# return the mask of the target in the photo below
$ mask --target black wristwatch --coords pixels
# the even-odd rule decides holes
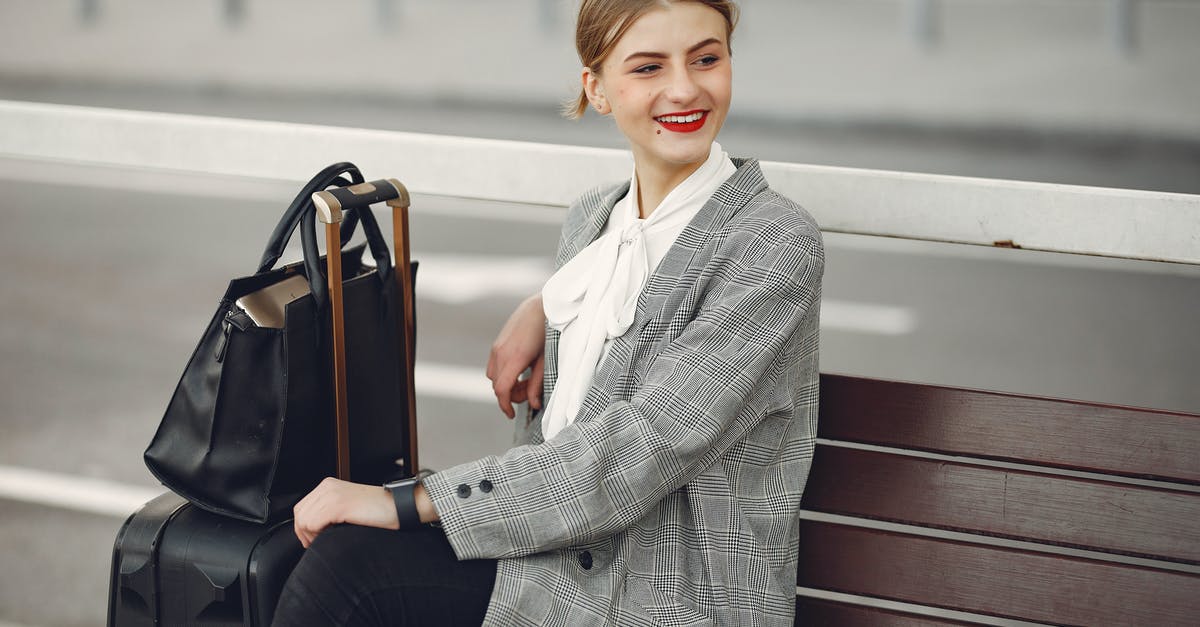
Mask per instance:
[[[415,488],[428,473],[422,473],[415,476],[396,480],[385,483],[383,487],[391,492],[395,504],[400,530],[412,530],[420,527],[421,523],[415,500]]]

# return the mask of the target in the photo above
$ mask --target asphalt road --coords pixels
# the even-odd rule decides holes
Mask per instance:
[[[251,272],[270,228],[296,187],[288,183],[156,174],[0,160],[0,516],[0,627],[103,625],[112,543],[125,514],[159,488],[140,460],[189,355],[229,278]],[[1137,127],[1170,129],[1173,115],[1193,129],[1194,9],[1173,2],[1141,7],[1138,54],[1127,59],[1106,50],[1096,6],[1060,2],[1015,8],[985,3],[946,7],[944,42],[932,53],[911,47],[893,14],[872,3],[783,3],[750,16],[740,32],[739,63],[766,52],[765,74],[750,74],[720,140],[729,152],[771,160],[1200,194],[1200,142],[1170,132],[1136,133]],[[179,20],[180,6],[146,3],[102,12],[99,30],[79,26],[60,8],[14,4],[0,98],[621,148],[611,123],[591,117],[577,123],[558,118],[551,106],[576,68],[547,66],[548,59],[572,60],[529,19],[497,30],[486,12],[512,9],[412,3],[398,24],[421,29],[380,38],[358,37],[359,47],[335,56],[295,43],[304,26],[329,29],[318,4],[281,23],[267,10],[250,11],[247,25],[221,30],[217,14],[200,6],[196,20]],[[1200,268],[833,235],[827,244],[821,361],[826,371],[1200,412]],[[419,284],[418,410],[424,464],[437,469],[505,448],[512,428],[488,399],[482,371],[489,343],[512,307],[547,276],[558,214],[528,207],[416,197],[412,234],[422,266]],[[461,32],[455,46],[488,50],[429,60],[425,40]],[[313,67],[313,56],[337,66],[345,88],[312,89],[332,72]],[[368,91],[384,73],[389,86],[416,85],[412,93]],[[1138,113],[1112,133],[1102,121],[1125,109]],[[1040,109],[1039,124],[1022,124],[1008,113]],[[742,106],[789,115],[747,117]],[[467,88],[452,84],[461,59]],[[156,80],[149,68],[166,68],[168,80]],[[780,20],[780,7],[804,15]]]
[[[0,475],[12,468],[44,471],[54,477],[97,479],[151,491],[157,487],[140,460],[186,360],[229,279],[252,271],[270,228],[293,191],[290,183],[170,176],[0,160],[0,179],[6,189],[0,208],[0,375]],[[830,235],[827,239],[822,370],[1200,412],[1200,333],[1194,323],[1200,307],[1200,268],[995,249]],[[437,469],[505,448],[510,439],[510,425],[488,400],[482,372],[489,343],[512,307],[545,278],[558,229],[553,210],[417,196],[412,228],[416,258],[424,259],[418,286],[420,431],[424,464]],[[0,621],[26,625],[97,625],[104,619],[111,547],[122,517],[10,496],[0,502]]]

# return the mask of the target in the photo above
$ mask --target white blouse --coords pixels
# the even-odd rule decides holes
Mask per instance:
[[[649,277],[683,230],[714,193],[737,169],[715,141],[704,164],[670,192],[645,220],[640,218],[636,170],[632,177],[629,192],[617,203],[599,236],[556,272],[542,289],[543,305],[549,326],[560,331],[558,359],[558,380],[542,416],[543,436],[548,440],[573,421],[613,340],[626,332],[633,321],[639,296]]]

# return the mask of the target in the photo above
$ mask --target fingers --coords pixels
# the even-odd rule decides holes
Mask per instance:
[[[294,532],[304,548],[308,548],[319,534],[332,525],[346,523],[392,529],[399,529],[399,524],[392,495],[385,489],[376,485],[358,484],[327,477],[294,507]]]
[[[545,359],[544,354],[540,354],[532,365],[531,370],[531,375],[527,381],[526,390],[527,398],[530,405],[534,410],[542,410],[543,377],[544,375],[544,363]]]
[[[542,409],[542,381],[544,373],[544,354],[538,356],[530,366],[531,371],[529,376],[523,379],[519,375],[505,376],[505,372],[493,379],[493,391],[497,398],[498,405],[503,413],[510,419],[515,418],[515,409],[512,405],[528,401],[531,407],[538,410]]]
[[[503,344],[498,342],[491,347],[486,373],[487,377],[492,381],[493,392],[496,397],[499,408],[510,419],[516,415],[512,405],[513,389],[517,382],[518,372],[509,372],[515,360],[510,354],[510,350],[505,349]]]
[[[495,380],[495,376],[498,366],[499,354],[500,348],[498,344],[493,344],[490,350],[485,372],[486,375],[489,380]]]
[[[518,378],[527,366],[514,356],[498,356],[488,375],[493,384],[493,392],[497,399],[501,412],[511,419],[515,417],[514,404],[526,401],[526,384]],[[498,351],[494,350],[492,354],[496,355]]]
[[[506,385],[503,377],[497,377],[493,382],[493,391],[497,399],[498,405],[501,411],[510,419],[515,416],[515,412],[512,406],[512,399],[511,401],[512,390],[515,385],[515,379]]]
[[[510,397],[510,402],[517,404],[525,402],[528,398],[528,381],[520,379],[514,384]]]
[[[493,384],[493,390],[500,410],[510,419],[515,417],[514,403],[519,403],[530,399],[530,389],[537,389],[540,395],[540,381],[532,388],[519,376],[537,360],[544,350],[544,332],[545,316],[542,308],[540,294],[535,294],[521,303],[506,322],[491,347],[485,373]],[[541,377],[540,370],[536,377]]]
[[[307,510],[307,505],[313,494],[311,492],[294,506],[293,511],[294,518],[293,521],[294,532],[304,548],[308,548],[311,544],[312,537],[302,521],[306,521],[305,511]]]
[[[294,509],[294,518],[293,523],[294,531],[302,546],[306,549],[310,547],[315,535],[309,528],[309,520],[302,511],[299,503]]]
[[[336,509],[332,506],[336,502],[337,496],[338,480],[327,477],[294,507],[294,530],[303,547],[308,548],[319,534],[331,525],[342,521],[333,519],[331,515]]]
[[[293,522],[293,526],[294,532],[301,544],[303,548],[307,549],[311,544],[308,542],[304,533],[300,527],[298,520],[294,519]]]

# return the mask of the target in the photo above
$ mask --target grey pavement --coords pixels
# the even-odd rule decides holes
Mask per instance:
[[[911,2],[877,0],[744,0],[745,20],[736,38],[735,109],[720,139],[731,153],[774,160],[1200,194],[1200,3],[1168,0],[1137,3],[1136,46],[1129,54],[1114,47],[1099,0],[972,0],[942,4],[937,45],[922,46],[904,25]],[[576,74],[565,0],[321,3],[310,0],[253,0],[240,20],[221,15],[221,3],[161,2],[36,3],[0,0],[0,98],[599,146],[622,146],[610,123],[592,118],[575,124],[555,117],[554,104],[570,93]],[[0,217],[0,464],[155,488],[140,459],[180,372],[228,279],[252,270],[266,234],[292,193],[292,184],[26,163],[0,157]],[[827,237],[826,300],[904,310],[916,325],[898,336],[831,327],[822,333],[822,370],[1200,413],[1199,267],[834,235]],[[120,519],[0,497],[0,593],[0,625],[95,625],[103,623],[110,551]],[[527,208],[418,196],[412,222],[417,257],[428,255],[423,277],[438,276],[441,261],[475,258],[473,271],[487,273],[487,260],[546,258],[558,228]],[[430,297],[418,283],[419,362],[482,371],[488,344],[521,294],[502,291],[459,303]],[[418,406],[424,463],[437,469],[505,448],[511,427],[492,405],[469,398],[422,393]],[[77,12],[89,3],[100,8],[90,19]]]
[[[46,184],[47,171],[78,182],[85,167],[0,161],[5,227],[0,233],[0,426],[0,464],[154,487],[140,458],[187,358],[229,278],[252,270],[268,231],[289,197],[290,184],[246,181],[228,198],[197,190],[226,186],[227,180],[178,174],[157,189],[150,176],[102,169],[90,178],[128,179],[132,186]],[[895,336],[833,327],[822,333],[822,370],[837,372],[1200,412],[1200,336],[1193,319],[1200,306],[1200,268],[998,249],[829,235],[825,301],[896,307],[912,312],[913,330]],[[98,625],[103,619],[110,549],[120,520],[0,498],[0,560],[23,567],[0,570],[0,620],[35,625]],[[558,228],[532,209],[492,202],[485,207],[460,199],[416,197],[412,229],[417,256],[431,255],[423,276],[438,276],[437,260],[548,257]],[[522,293],[496,294],[460,304],[424,297],[418,280],[419,361],[481,371],[491,339]],[[505,448],[511,426],[490,403],[423,394],[419,404],[423,463],[438,469]],[[39,169],[36,183],[21,176]]]

